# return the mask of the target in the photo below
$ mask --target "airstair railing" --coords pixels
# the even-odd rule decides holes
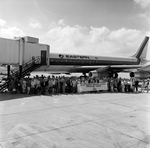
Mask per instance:
[[[34,58],[31,60],[22,65],[22,73],[21,77],[25,76],[26,75],[30,72],[31,72],[37,68],[41,65],[41,57],[39,56],[35,58]],[[12,70],[11,69],[10,77],[18,79],[19,77],[20,79],[20,72],[18,67],[16,68]],[[5,81],[5,83],[1,84],[4,78],[0,81],[1,82],[0,85],[1,83],[0,88],[0,92],[7,88],[8,84],[10,81],[10,80],[8,77]]]
[[[0,85],[2,85],[3,81],[7,80],[7,76],[5,75],[6,76],[2,76],[0,80]]]
[[[33,59],[27,62],[22,65],[22,72],[23,72],[29,68],[37,64],[40,64],[41,62],[41,57],[39,56],[33,58],[31,58]],[[18,67],[16,68],[12,70],[11,69],[11,73],[12,77],[18,76],[20,72]]]

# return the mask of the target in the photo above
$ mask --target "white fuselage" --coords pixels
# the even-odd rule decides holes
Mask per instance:
[[[51,52],[49,62],[50,60],[50,65],[49,67],[45,66],[43,66],[37,69],[36,71],[48,71],[52,73],[56,73],[59,72],[63,73],[68,72],[82,72],[80,71],[75,71],[74,68],[80,66],[100,66],[105,65],[103,66],[110,65],[137,65],[139,62],[137,58],[133,57],[114,57],[98,56],[80,55],[64,54],[60,54],[52,53]]]

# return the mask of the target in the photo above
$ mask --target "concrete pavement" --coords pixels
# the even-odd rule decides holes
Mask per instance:
[[[133,94],[113,93],[102,93],[100,94],[78,94],[72,95],[40,96],[15,95],[5,94],[0,94],[0,148],[70,148],[150,148],[150,94],[146,93]]]

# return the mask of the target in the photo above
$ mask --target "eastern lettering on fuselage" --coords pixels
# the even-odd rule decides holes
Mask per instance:
[[[90,59],[90,57],[89,56],[85,56],[73,55],[65,55],[59,54],[60,59],[61,58],[65,58],[78,59]]]

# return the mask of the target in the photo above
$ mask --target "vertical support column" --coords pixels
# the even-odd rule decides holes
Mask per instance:
[[[50,47],[51,46],[47,45],[47,64],[48,68],[50,64]]]
[[[22,65],[19,65],[19,78],[21,78],[22,74]]]
[[[10,65],[7,65],[7,78],[10,78]]]
[[[20,38],[19,43],[19,77],[20,79],[22,75],[22,71],[23,59],[23,40],[24,39]]]
[[[7,65],[7,79],[10,79],[10,65]],[[9,88],[9,83],[7,83],[7,88]]]
[[[23,48],[22,51],[23,49],[22,60],[22,64],[24,64],[25,60],[25,40],[26,39],[22,38],[22,45],[23,43],[22,48]]]

